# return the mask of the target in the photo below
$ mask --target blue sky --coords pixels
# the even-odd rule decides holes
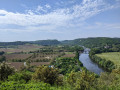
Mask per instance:
[[[97,37],[120,37],[120,0],[0,0],[0,41],[30,41],[35,40],[52,39],[65,40],[69,40],[78,38]]]

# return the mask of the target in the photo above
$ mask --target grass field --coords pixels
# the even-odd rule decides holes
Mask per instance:
[[[108,52],[110,53],[106,53],[96,54],[97,56],[103,58],[107,60],[109,60],[113,62],[114,62],[114,64],[120,67],[120,52]]]

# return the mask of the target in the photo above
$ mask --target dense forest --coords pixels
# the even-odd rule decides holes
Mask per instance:
[[[61,42],[64,44],[65,44],[69,45],[67,44],[72,45],[80,45],[90,48],[99,47],[103,47],[107,45],[111,45],[110,46],[114,44],[114,45],[119,44],[120,44],[120,38],[113,38],[103,37],[100,37],[96,38],[83,38],[72,40],[66,40]]]

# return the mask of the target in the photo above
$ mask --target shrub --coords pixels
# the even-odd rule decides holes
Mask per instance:
[[[21,73],[16,73],[13,75],[8,77],[8,80],[11,81],[23,82],[27,82],[26,83],[31,80],[31,76],[32,78],[31,74],[23,72]]]
[[[58,78],[59,77],[59,73],[58,70],[47,66],[39,66],[35,72],[35,74],[33,75],[33,78],[34,80],[42,81],[46,83],[48,83],[52,85],[56,83],[56,81],[60,81],[60,80],[58,80],[59,78]],[[62,80],[61,81],[62,81]]]
[[[9,65],[4,62],[0,64],[0,80],[6,80],[7,79],[9,75],[13,74],[15,71],[15,69],[14,68],[9,66]]]

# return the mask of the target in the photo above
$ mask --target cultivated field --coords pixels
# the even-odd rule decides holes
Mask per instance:
[[[0,51],[3,51],[9,54],[11,53],[22,52],[28,52],[37,50],[44,47],[45,46],[33,45],[25,44],[27,45],[20,45],[6,48],[0,48]]]
[[[25,66],[24,64],[25,62],[29,62],[30,64],[30,66],[34,66],[35,64],[35,66],[42,65],[48,65],[57,58],[60,57],[75,57],[75,53],[73,52],[71,52],[65,48],[61,46],[42,46],[30,44],[25,45],[11,46],[9,46],[5,48],[0,48],[0,51],[4,51],[5,53],[5,54],[1,56],[0,57],[1,59],[4,55],[5,58],[5,61],[9,63],[10,63],[10,65],[15,67],[15,68],[19,70],[21,68],[19,67]]]
[[[64,57],[75,57],[75,53],[73,52],[65,52],[65,55],[61,56]]]
[[[4,57],[5,55],[6,59],[8,62],[12,60],[20,60],[21,59],[22,60],[27,58],[31,56],[33,54],[5,54]]]
[[[108,52],[110,53],[106,53],[96,54],[96,55],[107,60],[112,60],[110,61],[114,62],[114,64],[120,67],[120,52]]]
[[[24,65],[24,62],[12,62],[8,63],[8,64],[18,70],[20,70],[20,67],[21,69]],[[29,64],[31,65],[29,66],[34,66],[45,65],[49,65],[51,63],[49,62],[34,62]]]

